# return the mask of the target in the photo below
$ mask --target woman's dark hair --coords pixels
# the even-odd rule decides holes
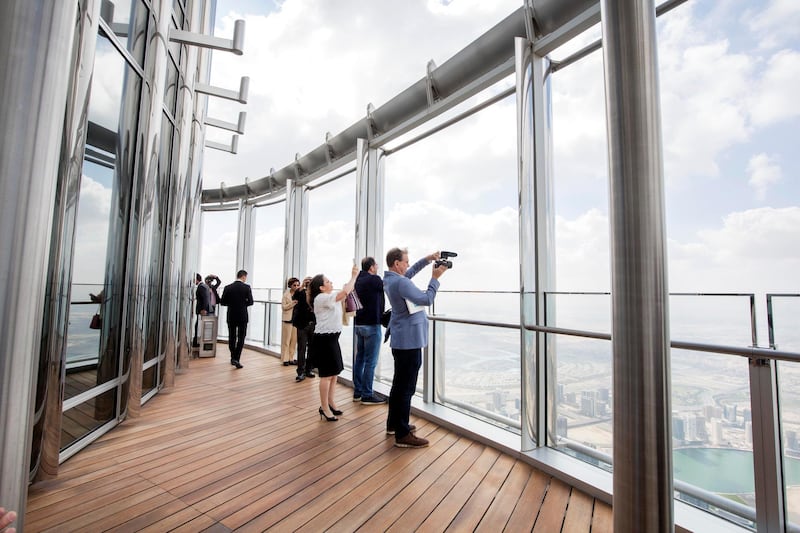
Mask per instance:
[[[318,274],[313,277],[310,283],[309,288],[307,292],[307,296],[308,302],[313,311],[314,299],[322,292],[321,288],[324,284],[324,274]]]
[[[300,283],[300,281],[299,279],[295,277],[292,277],[287,280],[287,288],[291,288],[294,283]]]

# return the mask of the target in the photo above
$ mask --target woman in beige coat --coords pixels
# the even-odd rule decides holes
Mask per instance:
[[[283,295],[281,304],[282,310],[281,351],[281,361],[283,366],[296,365],[295,353],[297,344],[296,329],[292,324],[292,315],[293,309],[297,303],[292,297],[297,289],[301,286],[298,278],[292,277],[287,280],[287,289]]]

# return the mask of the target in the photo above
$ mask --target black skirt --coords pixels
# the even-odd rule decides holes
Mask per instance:
[[[325,377],[338,376],[344,368],[340,346],[338,341],[340,333],[325,333],[323,334],[315,333],[310,348],[313,366],[317,368],[319,377]]]

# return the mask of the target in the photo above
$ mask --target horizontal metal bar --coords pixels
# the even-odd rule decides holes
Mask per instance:
[[[741,356],[757,359],[781,360],[792,362],[800,362],[800,353],[754,347],[740,347],[710,344],[686,341],[672,340],[669,345],[673,348]],[[594,332],[547,326],[532,325],[526,324],[524,328],[531,331],[611,341],[611,335],[606,333]],[[428,320],[509,329],[519,329],[521,325],[517,324],[454,318],[433,315],[429,315]]]
[[[451,406],[453,406],[489,419],[506,426],[521,430],[521,421],[505,417],[493,412],[458,400],[455,400],[444,395],[440,395],[439,399],[441,403]]]
[[[310,184],[306,186],[307,190],[311,191],[312,190],[326,184],[346,176],[352,173],[356,172],[356,167],[352,167],[338,174],[315,183],[312,185]]]
[[[432,135],[437,132],[446,128],[508,97],[515,93],[516,87],[511,87],[455,116],[430,129],[425,132],[394,147],[383,150],[387,156],[409,146]]]

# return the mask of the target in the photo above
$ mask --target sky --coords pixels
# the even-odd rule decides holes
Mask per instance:
[[[658,51],[670,292],[756,293],[761,308],[765,292],[800,294],[800,98],[800,3],[794,0],[730,1],[691,0],[658,19]],[[235,90],[242,75],[250,76],[249,102],[244,106],[211,98],[208,115],[232,122],[240,110],[247,111],[247,124],[236,155],[208,149],[204,161],[204,188],[240,184],[269,174],[320,145],[328,131],[335,135],[364,116],[368,102],[377,107],[424,76],[429,59],[438,66],[520,6],[518,1],[481,2],[476,0],[428,1],[285,0],[281,2],[218,0],[215,34],[230,38],[236,18],[247,21],[243,56],[214,52],[210,83]],[[439,248],[458,251],[455,268],[443,278],[443,288],[470,290],[519,290],[515,109],[513,95],[460,123],[390,156],[386,161],[385,246],[408,246],[412,260]],[[608,182],[602,53],[597,52],[552,75],[556,289],[560,291],[609,291]],[[353,254],[355,178],[353,174],[311,192],[308,271],[293,276],[324,272],[338,285],[345,281]],[[258,210],[254,286],[278,286],[282,280],[283,204]],[[233,268],[235,214],[204,215],[202,270],[224,273]],[[601,35],[599,25],[551,55],[560,59]],[[483,99],[514,83],[512,75],[476,99]],[[208,128],[208,140],[229,141],[229,132]],[[789,318],[800,331],[800,301]]]

